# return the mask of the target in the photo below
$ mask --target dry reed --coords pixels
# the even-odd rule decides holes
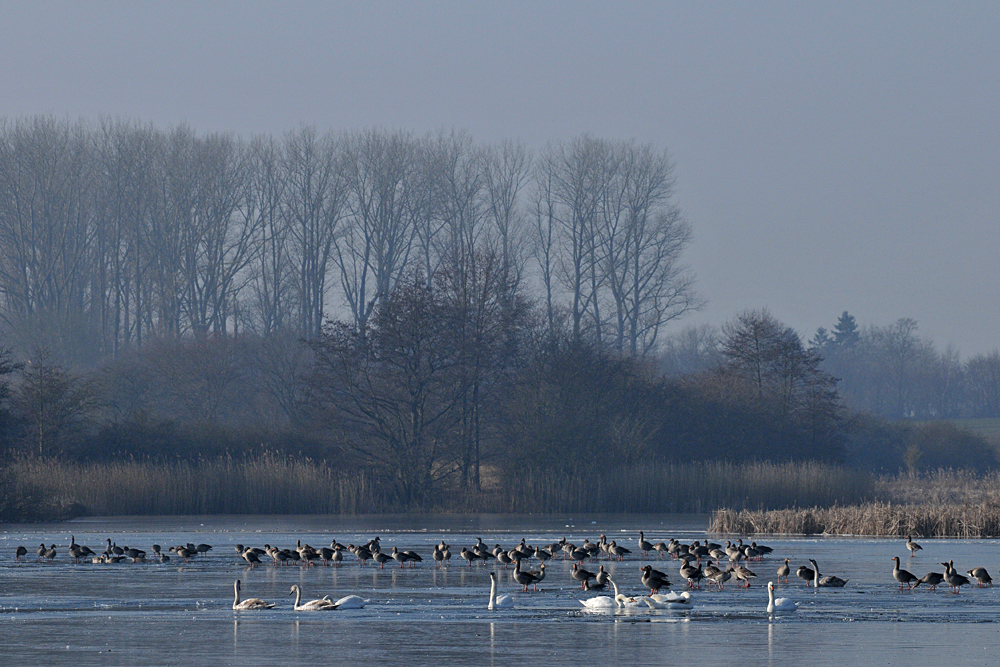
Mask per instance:
[[[904,537],[908,536],[933,537],[986,538],[1000,537],[1000,506],[949,505],[898,505],[876,502],[862,505],[759,511],[718,510],[712,517],[709,531],[714,533],[748,535],[761,534],[813,534],[881,536]]]

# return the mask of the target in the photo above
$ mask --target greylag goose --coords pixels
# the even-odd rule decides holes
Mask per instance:
[[[602,591],[607,587],[607,582],[603,583],[598,583],[595,579],[595,583],[591,583],[590,580],[584,580],[584,590],[589,592],[590,591]]]
[[[960,593],[960,587],[971,583],[968,578],[956,572],[953,565],[953,560],[946,563],[940,563],[946,567],[944,578],[951,588],[953,593],[957,594]]]
[[[537,591],[537,584],[541,583],[544,579],[546,574],[546,564],[542,563],[539,570],[531,570],[527,572],[536,578],[532,585],[534,590]],[[516,566],[520,565],[520,561],[517,561]]]
[[[922,546],[913,541],[911,536],[907,536],[907,540],[905,545],[910,552],[911,557],[915,556],[917,551],[922,550]]]
[[[749,588],[750,586],[750,580],[756,577],[756,574],[748,568],[742,565],[738,565],[733,568],[733,574],[738,581],[744,582],[744,587]]]
[[[783,613],[787,613],[796,611],[798,606],[795,602],[788,598],[775,598],[774,593],[774,586],[773,582],[768,582],[768,591],[769,601],[766,610],[768,614]]]
[[[785,558],[783,564],[778,568],[777,572],[778,582],[781,583],[783,578],[787,584],[788,582],[788,577],[790,573],[790,564],[789,566],[790,558]]]
[[[571,577],[575,580],[581,583],[581,589],[583,589],[583,582],[589,579],[593,579],[597,576],[594,573],[587,570],[574,563],[571,569]]]
[[[693,565],[689,562],[685,560],[679,571],[680,576],[687,581],[689,587],[700,587],[700,580],[704,578],[704,575],[700,567]]]
[[[732,577],[734,570],[733,566],[729,565],[726,570],[721,570],[718,568],[713,568],[712,576],[705,575],[717,586],[718,590],[724,590],[724,583]]]
[[[900,558],[897,556],[890,559],[895,563],[892,574],[894,578],[900,585],[900,591],[905,584],[908,588],[912,590],[914,582],[918,581],[917,577],[908,571],[900,568]]]
[[[813,584],[814,588],[821,587],[844,587],[849,580],[847,579],[843,579],[833,575],[823,576],[819,572],[817,563],[813,558],[808,560],[812,564],[814,571]]]
[[[269,609],[275,607],[275,603],[269,603],[259,598],[250,598],[241,601],[241,582],[238,578],[234,583],[235,597],[233,607],[234,610],[252,610]]]
[[[512,596],[506,595],[497,596],[497,573],[490,571],[491,587],[488,610],[492,611],[499,608],[508,608],[513,606],[514,601]]]
[[[670,583],[665,573],[655,570],[649,564],[639,569],[642,573],[641,578],[641,582],[643,586],[650,589],[650,595],[658,593],[661,588],[670,586]]]
[[[944,579],[944,575],[942,573],[930,572],[921,577],[912,587],[915,588],[922,584],[927,584],[930,588],[931,591],[935,591],[937,585],[941,583]]]
[[[23,546],[17,546],[15,554],[15,560],[23,560],[27,553],[27,549]]]
[[[653,550],[654,546],[653,544],[645,540],[643,531],[640,531],[640,536],[638,542],[638,548],[642,551],[644,556],[649,556],[649,551]]]
[[[976,567],[968,571],[968,574],[976,580],[979,587],[988,586],[992,586],[992,579],[985,567]]]
[[[605,586],[611,577],[605,569],[603,565],[601,565],[598,572],[596,575],[595,579],[597,583]]]
[[[797,577],[804,580],[809,588],[814,577],[814,571],[806,566],[802,565],[797,568],[796,573]]]
[[[615,541],[611,541],[608,548],[609,557],[613,557],[618,560],[621,561],[625,560],[626,556],[632,552],[625,547],[617,545]]]
[[[513,577],[516,582],[522,585],[522,592],[527,592],[529,585],[536,585],[538,580],[535,575],[527,571],[521,570],[521,561],[517,561],[513,573]]]
[[[394,559],[393,557],[380,551],[377,551],[372,554],[372,560],[379,564],[379,569],[384,569],[384,564]]]

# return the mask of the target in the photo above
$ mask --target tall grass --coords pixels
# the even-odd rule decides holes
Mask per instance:
[[[500,482],[498,476],[480,492],[444,488],[423,499],[419,507],[394,501],[392,490],[364,473],[338,471],[324,463],[266,455],[242,459],[225,457],[206,461],[159,463],[133,461],[83,464],[41,459],[21,459],[7,467],[8,490],[21,500],[17,507],[48,507],[53,517],[75,512],[94,515],[241,514],[343,514],[412,511],[545,513],[552,512],[708,512],[720,507],[759,508],[841,503],[872,496],[874,479],[865,473],[819,464],[756,464],[700,463],[620,468],[595,474],[529,473]]]
[[[898,505],[877,502],[860,505],[820,508],[753,511],[719,510],[713,515],[709,530],[716,533],[748,535],[759,534],[819,534],[842,535],[988,538],[1000,536],[1000,507],[977,505]]]
[[[874,477],[863,472],[815,463],[755,463],[739,465],[717,462],[619,467],[594,476],[551,473],[529,473],[509,483],[502,510],[514,512],[559,512],[582,511],[619,512],[710,512],[720,507],[743,508],[763,508],[834,504],[874,497]]]
[[[65,508],[75,504],[90,515],[296,514],[301,513],[332,514],[370,512],[378,495],[375,486],[365,474],[334,471],[326,464],[266,455],[240,460],[228,457],[205,461],[160,463],[130,461],[82,464],[40,459],[22,459],[8,467],[7,475],[16,494],[38,498],[56,507]]]

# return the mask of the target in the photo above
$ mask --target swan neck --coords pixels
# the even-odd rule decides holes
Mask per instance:
[[[491,576],[491,589],[489,602],[488,609],[492,611],[495,609],[496,601],[496,579]]]
[[[240,593],[239,584],[237,581],[234,585],[234,594],[235,598],[234,603],[234,607],[239,605],[240,601]]]

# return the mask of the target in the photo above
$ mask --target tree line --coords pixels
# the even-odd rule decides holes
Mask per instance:
[[[156,341],[194,336],[284,333],[314,339],[329,317],[346,319],[363,329],[379,300],[416,268],[431,280],[443,271],[460,273],[484,251],[496,257],[509,277],[543,303],[550,328],[567,318],[575,334],[609,344],[623,354],[640,357],[653,349],[666,324],[699,305],[691,274],[681,260],[692,233],[675,200],[673,165],[668,153],[649,144],[584,136],[551,144],[535,155],[516,142],[478,143],[466,132],[455,130],[424,134],[376,129],[335,133],[304,127],[276,137],[200,134],[186,125],[165,129],[121,119],[74,122],[41,116],[0,121],[0,319],[12,345],[24,354],[41,340],[60,358],[82,365]]]

